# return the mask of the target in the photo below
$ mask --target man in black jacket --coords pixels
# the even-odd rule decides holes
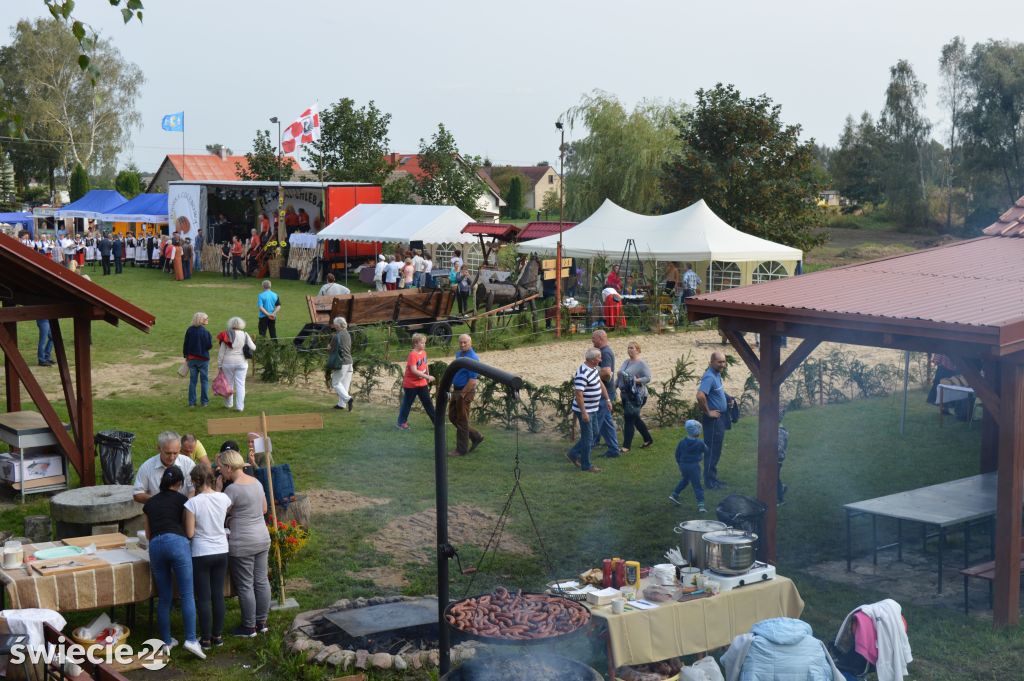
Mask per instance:
[[[97,249],[101,257],[101,261],[104,275],[109,275],[111,268],[110,258],[112,251],[113,245],[108,236],[105,232],[97,244]]]
[[[115,268],[115,274],[121,274],[123,269],[124,247],[124,243],[119,235],[115,235],[112,245],[112,252]]]

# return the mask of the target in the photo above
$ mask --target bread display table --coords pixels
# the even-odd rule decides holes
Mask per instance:
[[[61,463],[60,470],[53,474],[26,480],[25,450],[52,447],[57,445],[56,437],[39,412],[25,411],[16,411],[0,414],[0,439],[15,450],[12,454],[16,457],[18,468],[17,481],[4,483],[10,485],[21,494],[22,503],[28,494],[67,489],[67,465],[64,457],[60,456]]]

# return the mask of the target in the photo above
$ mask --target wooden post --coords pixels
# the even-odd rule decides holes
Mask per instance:
[[[74,317],[75,368],[78,400],[77,405],[68,405],[69,411],[78,407],[78,425],[77,436],[82,468],[81,473],[83,486],[95,486],[94,435],[92,392],[91,347],[91,319],[83,314]]]
[[[272,456],[269,446],[267,419],[265,412],[261,412],[261,425],[260,430],[264,444],[266,469],[270,502],[270,511],[273,528],[276,532],[278,522],[276,510],[276,500],[274,492],[272,473]],[[283,572],[283,565],[280,550],[280,544],[275,541],[274,546],[275,559],[278,569],[280,596],[279,603],[283,606],[286,600],[285,583]]]
[[[995,417],[992,412],[994,406],[983,402],[981,441],[979,457],[979,473],[993,472],[998,470],[999,434],[999,426]],[[1000,392],[1000,375],[998,363],[986,359],[984,366],[985,376],[992,384],[997,393]]]
[[[77,407],[78,403],[75,394],[74,384],[71,375],[59,319],[49,320],[56,359],[60,376],[69,418],[73,433],[76,439],[79,437],[78,420],[79,416]]]
[[[1020,569],[1022,488],[1024,488],[1024,400],[1024,367],[1005,360],[1000,363],[1000,424],[998,442],[998,475],[996,509],[995,571],[993,608],[993,618],[995,626],[1016,626],[1020,618]]]
[[[4,366],[5,364],[5,387],[7,412],[21,411],[21,400],[20,381],[11,358],[5,355]],[[17,345],[17,324],[12,322],[3,325],[13,342]]]
[[[760,341],[760,355],[758,379],[759,387],[757,468],[757,498],[767,506],[758,545],[759,560],[774,564],[777,559],[776,534],[777,514],[778,452],[779,402],[779,383],[776,376],[780,366],[780,336],[762,334]]]

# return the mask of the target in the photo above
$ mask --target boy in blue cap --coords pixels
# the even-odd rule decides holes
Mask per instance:
[[[680,505],[679,494],[686,488],[688,484],[692,484],[698,504],[697,509],[699,513],[705,513],[704,494],[702,483],[701,461],[708,453],[708,447],[701,438],[702,427],[700,422],[691,419],[685,422],[687,437],[680,441],[675,452],[675,458],[681,474],[681,479],[669,499],[673,504]]]

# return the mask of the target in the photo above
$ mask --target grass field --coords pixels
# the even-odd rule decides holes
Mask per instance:
[[[535,536],[522,504],[514,504],[507,533],[530,551],[500,551],[495,561],[483,564],[472,585],[453,568],[453,596],[502,584],[536,588],[550,579],[574,575],[613,554],[653,564],[677,541],[671,526],[696,515],[689,490],[680,509],[666,500],[677,476],[672,454],[681,429],[654,430],[655,447],[605,462],[602,475],[581,476],[563,459],[568,443],[548,433],[508,432],[485,427],[486,443],[470,457],[450,460],[450,503],[497,515],[512,487],[516,454],[521,461],[522,485],[540,533]],[[331,409],[332,397],[302,389],[263,384],[250,377],[247,413],[320,413],[325,417],[325,430],[276,435],[275,456],[291,465],[300,491],[341,490],[387,502],[353,511],[323,504],[314,520],[312,542],[288,573],[303,609],[325,607],[338,599],[398,592],[409,594],[436,593],[434,564],[409,561],[405,551],[387,553],[376,542],[387,525],[434,507],[432,434],[424,414],[414,410],[411,433],[393,429],[395,409],[361,404],[353,414]],[[884,398],[792,412],[787,417],[791,449],[782,475],[791,488],[779,518],[779,571],[795,580],[807,605],[804,616],[821,638],[829,638],[852,607],[887,595],[813,579],[804,570],[808,564],[843,557],[841,504],[977,473],[979,431],[956,423],[938,430],[933,411],[914,393],[906,436],[897,434],[898,400]],[[210,313],[213,332],[231,315],[244,315],[254,328],[257,281],[234,282],[203,273],[188,283],[176,283],[153,271],[134,271],[93,279],[156,315],[158,323],[148,335],[126,326],[93,325],[96,372],[107,371],[126,384],[146,383],[97,399],[95,430],[114,428],[136,432],[135,466],[153,453],[156,433],[166,429],[198,432],[210,450],[218,448],[220,438],[206,437],[206,419],[231,415],[213,401],[208,409],[186,409],[185,382],[174,374],[183,332],[196,309]],[[955,610],[904,605],[915,655],[911,678],[940,681],[1011,678],[1024,662],[1018,631],[992,631],[989,614],[967,618]],[[301,664],[280,650],[281,633],[295,613],[274,614],[270,639],[231,642],[204,664],[179,653],[168,670],[136,677],[236,679],[261,678],[327,678],[323,669]],[[729,433],[720,473],[734,492],[754,494],[757,419],[747,416]],[[307,320],[303,299],[312,288],[297,282],[276,282],[284,303],[279,334],[290,336]],[[24,514],[46,512],[46,500],[36,498],[24,507],[5,503],[0,510],[0,527],[19,532]],[[600,646],[578,641],[570,651],[602,669]],[[406,586],[381,588],[369,576],[385,572],[405,578]],[[482,545],[458,545],[463,563],[478,564]],[[22,324],[21,346],[34,353],[34,328]],[[428,678],[425,672],[406,676],[375,671],[371,679]],[[726,493],[710,490],[707,503],[711,509]],[[237,605],[229,605],[228,628],[237,623]],[[149,636],[144,623],[134,635],[139,642]]]

